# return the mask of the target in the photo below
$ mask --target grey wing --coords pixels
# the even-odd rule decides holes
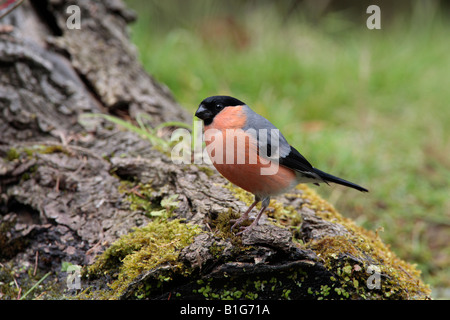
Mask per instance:
[[[281,132],[268,120],[262,116],[254,112],[248,107],[248,106],[244,106],[248,108],[246,111],[247,115],[247,121],[244,130],[255,136],[258,140],[258,149],[259,155],[272,161],[278,161],[280,165],[290,168],[298,172],[303,176],[315,180],[324,181],[315,171],[313,167],[304,156],[303,156],[294,148],[289,144]]]
[[[268,120],[262,116],[252,111],[248,106],[244,106],[247,116],[247,120],[243,130],[258,140],[258,149],[259,155],[267,159],[274,160],[286,156],[290,153],[291,147],[280,131]]]

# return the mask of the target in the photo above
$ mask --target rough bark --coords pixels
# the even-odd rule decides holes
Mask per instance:
[[[178,275],[170,263],[143,272],[129,283],[117,298],[135,298],[137,291],[147,284],[158,284],[158,290],[147,294],[146,298],[210,298],[225,297],[224,288],[248,294],[233,297],[248,298],[251,291],[248,287],[263,283],[252,298],[283,298],[354,297],[386,297],[382,289],[370,294],[346,285],[338,269],[347,265],[364,267],[371,263],[382,263],[368,251],[361,255],[350,250],[333,253],[336,261],[330,264],[322,246],[347,238],[352,242],[358,230],[318,215],[304,189],[296,189],[288,196],[279,197],[278,201],[284,208],[291,207],[302,223],[291,229],[270,223],[266,218],[253,232],[238,238],[220,231],[216,224],[218,217],[227,212],[242,212],[247,206],[212,168],[194,165],[177,165],[135,133],[123,130],[102,119],[79,120],[82,113],[101,113],[114,114],[131,121],[141,112],[151,115],[151,126],[174,120],[190,123],[191,117],[175,101],[166,87],[157,83],[143,69],[137,60],[135,48],[129,42],[126,25],[136,17],[119,1],[53,1],[27,2],[4,19],[0,31],[0,210],[0,277],[6,277],[5,265],[34,268],[45,272],[49,271],[64,284],[66,275],[60,272],[62,261],[84,266],[92,264],[97,256],[123,235],[152,220],[140,210],[133,210],[123,186],[123,181],[151,185],[152,191],[149,201],[157,202],[167,196],[177,195],[177,205],[171,218],[184,218],[187,222],[199,225],[204,231],[178,252],[178,260],[189,272],[189,276]],[[416,276],[405,271],[417,285],[416,290],[406,289],[407,285],[395,287],[393,296],[404,298],[425,298],[429,293]],[[66,26],[66,7],[76,3],[82,11],[81,30],[69,30]],[[159,275],[169,272],[172,277],[161,289]],[[208,281],[212,295],[200,291],[202,281]],[[63,284],[54,295],[58,296],[65,288]],[[341,295],[345,286],[349,296]],[[104,283],[108,280],[101,277],[96,280]],[[338,288],[328,294],[326,288]]]

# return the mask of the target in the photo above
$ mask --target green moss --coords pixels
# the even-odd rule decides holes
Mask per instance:
[[[230,208],[225,212],[218,214],[217,217],[210,222],[210,226],[218,231],[218,235],[225,239],[230,238],[234,242],[232,243],[237,244],[241,242],[239,238],[235,236],[235,231],[231,231],[232,220],[238,219],[241,215],[239,213],[234,211]],[[250,224],[250,221],[246,221],[242,223],[242,226],[246,226]]]
[[[37,148],[37,152],[44,154],[63,153],[70,156],[72,154],[68,149],[61,145],[42,145]]]
[[[329,281],[319,284],[308,277],[308,272],[297,267],[274,274],[252,275],[237,278],[232,276],[227,276],[222,279],[200,279],[198,274],[178,260],[179,250],[190,244],[195,236],[201,232],[198,226],[186,224],[179,220],[156,218],[145,227],[136,229],[131,233],[122,237],[102,254],[95,264],[88,269],[88,276],[110,279],[108,290],[96,290],[88,297],[105,298],[118,298],[138,276],[150,271],[152,278],[133,291],[134,298],[146,298],[167,292],[167,288],[177,287],[176,283],[182,283],[191,291],[171,291],[171,299],[196,296],[208,299],[257,299],[261,297],[272,299],[288,299],[300,296],[322,299],[348,299],[353,298],[374,299],[404,299],[422,297],[430,291],[420,280],[419,273],[414,267],[399,259],[381,241],[376,233],[365,230],[339,214],[334,208],[306,186],[297,186],[303,193],[292,195],[304,198],[304,206],[309,207],[325,220],[343,225],[349,232],[343,236],[327,237],[302,243],[301,247],[315,251],[329,275]],[[142,184],[124,183],[122,187],[134,209],[153,213],[160,209],[168,212],[177,206],[176,196],[163,197],[148,185]],[[233,244],[233,249],[241,253],[252,248],[243,246],[240,237],[236,237],[230,230],[231,224],[230,220],[238,218],[239,214],[230,209],[211,220],[211,226],[220,232],[215,233]],[[272,200],[268,215],[282,225],[293,228],[294,234],[302,221],[294,207],[283,206],[280,202]],[[368,282],[371,275],[367,271],[371,265],[380,266],[382,280],[380,288],[369,289]],[[237,198],[249,205],[253,202],[253,196],[239,188],[228,185]],[[224,247],[216,245],[209,248],[211,254],[220,260]]]
[[[11,147],[7,152],[5,158],[8,161],[14,161],[23,158],[23,159],[28,158],[32,158],[35,152],[34,147]]]
[[[420,271],[410,264],[400,259],[384,244],[376,233],[357,226],[353,221],[342,216],[329,203],[322,199],[311,189],[303,185],[297,187],[303,191],[303,196],[307,201],[307,206],[315,210],[316,214],[325,220],[343,225],[349,231],[345,236],[325,237],[319,240],[310,241],[306,246],[314,250],[323,261],[326,268],[336,274],[341,287],[338,291],[345,296],[350,292],[358,296],[375,298],[410,299],[429,296],[431,292],[428,286],[420,280]],[[381,270],[380,288],[371,290],[366,284],[372,274],[368,272],[374,265]]]
[[[223,251],[224,249],[224,247],[219,245],[215,242],[214,242],[209,249],[209,251],[212,255],[218,259],[220,259]]]
[[[291,228],[293,230],[298,230],[298,228],[301,224],[301,217],[293,206],[285,206],[279,202],[275,199],[271,199],[269,207],[267,211],[267,216],[274,219],[273,223],[281,225],[287,227]]]
[[[322,260],[324,265],[334,276],[330,277],[331,285],[325,284],[320,289],[310,293],[321,299],[332,297],[331,293],[334,292],[342,298],[403,299],[425,298],[430,295],[430,288],[420,280],[420,271],[414,266],[400,259],[382,242],[377,233],[370,231],[358,226],[351,220],[340,215],[331,204],[321,198],[316,192],[303,184],[296,186],[303,193],[291,195],[305,199],[303,206],[313,209],[316,215],[327,221],[340,224],[346,228],[348,233],[343,236],[325,237],[319,240],[314,240],[298,245],[315,251]],[[267,215],[275,219],[276,223],[292,228],[294,239],[295,239],[301,224],[301,218],[295,209],[290,206],[284,206],[275,200],[271,200]],[[232,185],[226,187],[232,191],[236,198],[249,205],[253,202],[253,196],[249,193]],[[373,275],[370,271],[373,266],[380,268],[381,285],[377,288],[370,289],[368,283]],[[290,295],[284,292],[285,299]],[[234,213],[228,213],[229,217]],[[273,285],[273,290],[277,287]],[[222,218],[226,220],[230,218]]]
[[[87,275],[92,278],[108,275],[113,279],[112,283],[108,286],[113,290],[105,292],[105,297],[110,298],[117,298],[137,276],[146,271],[154,269],[161,265],[168,265],[179,274],[188,274],[189,271],[178,259],[179,250],[190,244],[195,236],[202,232],[198,226],[185,223],[179,219],[169,221],[165,219],[156,219],[143,227],[134,229],[134,231],[122,237],[110,246],[87,271]],[[170,275],[159,274],[161,282],[166,282],[171,280]],[[147,288],[146,296],[154,288]],[[99,297],[98,293],[93,295]]]
[[[270,218],[273,218],[272,222],[279,225],[289,226],[294,225],[298,226],[301,220],[298,214],[292,206],[284,206],[280,203],[272,199],[270,203],[269,208],[265,211]],[[242,247],[241,241],[241,237],[235,237],[235,231],[231,230],[232,223],[231,221],[239,218],[242,213],[236,212],[231,209],[218,215],[216,219],[210,224],[218,230],[220,235],[224,238],[231,239],[232,243],[241,250],[248,249],[248,247]],[[254,202],[254,196],[250,193],[228,182],[224,187],[231,191],[236,198],[249,206]],[[250,225],[251,221],[250,220],[240,223],[244,227]],[[261,207],[261,203],[259,203],[254,207],[259,210]]]
[[[210,177],[215,174],[215,171],[209,167],[205,166],[200,166],[199,164],[198,169],[203,172],[209,177]]]
[[[157,209],[162,209],[159,205],[157,206],[152,202],[154,189],[152,188],[151,184],[145,184],[141,183],[137,184],[131,183],[133,182],[123,180],[119,186],[118,191],[126,195],[126,199],[130,204],[130,210],[135,211],[151,212]]]
[[[275,199],[271,199],[268,209],[266,211],[267,216],[273,219],[272,222],[276,224],[294,229],[300,226],[301,222],[301,217],[293,206],[285,206],[279,202]],[[250,193],[230,183],[224,186],[231,191],[235,196],[238,200],[243,201],[246,205],[250,206],[254,201],[254,196]],[[258,203],[256,208],[261,209],[261,203]]]
[[[148,218],[161,217],[170,218],[175,209],[178,207],[178,195],[174,194],[166,196],[162,196],[154,189],[150,183],[145,184],[140,182],[136,184],[132,182],[122,180],[118,191],[126,195],[126,200],[129,202],[131,211],[142,211]]]
[[[17,266],[10,261],[0,264],[0,300],[17,300],[15,299],[26,300],[53,299],[61,297],[60,288],[57,277],[50,277],[51,273],[49,272],[45,274],[41,270],[36,269],[32,266]]]
[[[20,158],[20,152],[15,148],[10,148],[7,152],[5,159],[8,161],[13,161]]]
[[[237,199],[243,202],[247,205],[251,205],[252,204],[254,200],[254,196],[250,193],[236,186],[231,183],[227,183],[229,184],[224,185],[224,187],[231,191]],[[259,203],[258,206],[260,205]]]
[[[58,144],[42,145],[38,144],[28,147],[13,147],[8,150],[5,159],[9,161],[13,161],[21,158],[22,157],[26,157],[30,158],[37,154],[44,154],[63,153],[69,156],[73,156],[72,152],[63,146]]]
[[[291,299],[293,295],[297,297],[302,290],[298,284],[299,280],[296,276],[304,273],[298,268],[291,269],[273,273],[253,274],[249,272],[248,276],[240,276],[238,277],[230,276],[225,279],[217,278],[202,279],[191,282],[193,285],[190,297],[192,298],[192,294],[198,298],[229,300],[244,299],[250,300],[263,299]],[[185,296],[181,293],[174,293],[176,298],[182,298]]]
[[[420,281],[420,272],[413,266],[400,259],[379,241],[368,238],[361,234],[350,234],[344,236],[326,237],[320,240],[308,243],[308,246],[318,253],[327,269],[336,274],[336,279],[341,287],[342,292],[352,292],[354,295],[375,298],[411,299],[421,297],[431,294],[429,288]],[[377,276],[380,282],[380,286],[372,290],[367,284],[373,276],[375,271],[370,272],[371,268],[376,268],[380,271]]]
[[[118,298],[136,277],[148,271],[152,271],[163,265],[169,268],[154,273],[155,280],[134,290],[134,297],[139,299],[151,296],[155,290],[159,290],[164,284],[172,281],[174,276],[185,276],[191,271],[181,263],[177,261],[179,250],[191,243],[195,236],[201,232],[200,226],[188,224],[179,219],[169,220],[173,212],[178,206],[178,195],[174,194],[165,196],[160,190],[155,190],[150,183],[145,184],[122,180],[118,190],[125,195],[132,211],[140,211],[153,220],[144,227],[135,229],[130,233],[121,237],[102,254],[93,265],[85,270],[84,275],[91,280],[98,279],[109,280],[108,288],[104,290],[89,290],[83,293],[83,297],[101,299],[113,299]]]

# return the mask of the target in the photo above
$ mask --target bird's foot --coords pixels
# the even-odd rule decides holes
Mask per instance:
[[[231,219],[230,221],[231,223],[235,222],[234,223],[231,227],[231,230],[232,232],[234,228],[238,226],[240,230],[241,229],[246,228],[248,227],[244,227],[240,225],[245,221],[249,220],[253,222],[254,220],[254,218],[250,218],[241,216],[240,218],[236,219]]]
[[[254,221],[248,226],[242,226],[238,229],[242,230],[235,234],[237,236],[241,236],[244,232],[248,232],[256,226],[258,225],[258,221],[255,219],[251,219]]]

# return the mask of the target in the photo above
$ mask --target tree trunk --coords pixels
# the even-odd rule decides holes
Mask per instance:
[[[16,298],[49,271],[41,289],[35,289],[29,297],[59,297],[65,292],[76,298],[147,298],[154,299],[215,298],[308,299],[327,298],[428,298],[429,290],[421,281],[415,268],[399,259],[374,234],[356,226],[306,187],[300,187],[271,203],[270,219],[263,219],[253,232],[237,237],[229,231],[229,220],[244,210],[251,200],[248,194],[231,186],[210,167],[205,165],[177,165],[171,162],[166,150],[158,150],[135,132],[124,130],[101,118],[80,119],[82,113],[101,113],[115,115],[132,122],[140,112],[150,115],[152,127],[168,121],[191,122],[192,117],[177,104],[167,88],[157,82],[144,71],[126,32],[126,26],[136,16],[119,1],[53,1],[25,2],[1,21],[0,30],[0,264],[0,298]],[[70,287],[64,265],[85,266],[81,289],[94,286],[88,293]],[[72,4],[78,5],[81,15],[81,29],[68,29],[66,8]],[[168,230],[161,234],[156,227],[169,222],[179,222],[174,237],[166,241]],[[145,253],[149,263],[125,264],[135,255]],[[186,229],[193,233],[184,242],[180,240]],[[149,243],[138,237],[147,237],[154,236]],[[112,281],[121,281],[115,286],[105,286]],[[19,283],[15,287],[7,286],[13,280]],[[151,248],[152,241],[159,244]]]

